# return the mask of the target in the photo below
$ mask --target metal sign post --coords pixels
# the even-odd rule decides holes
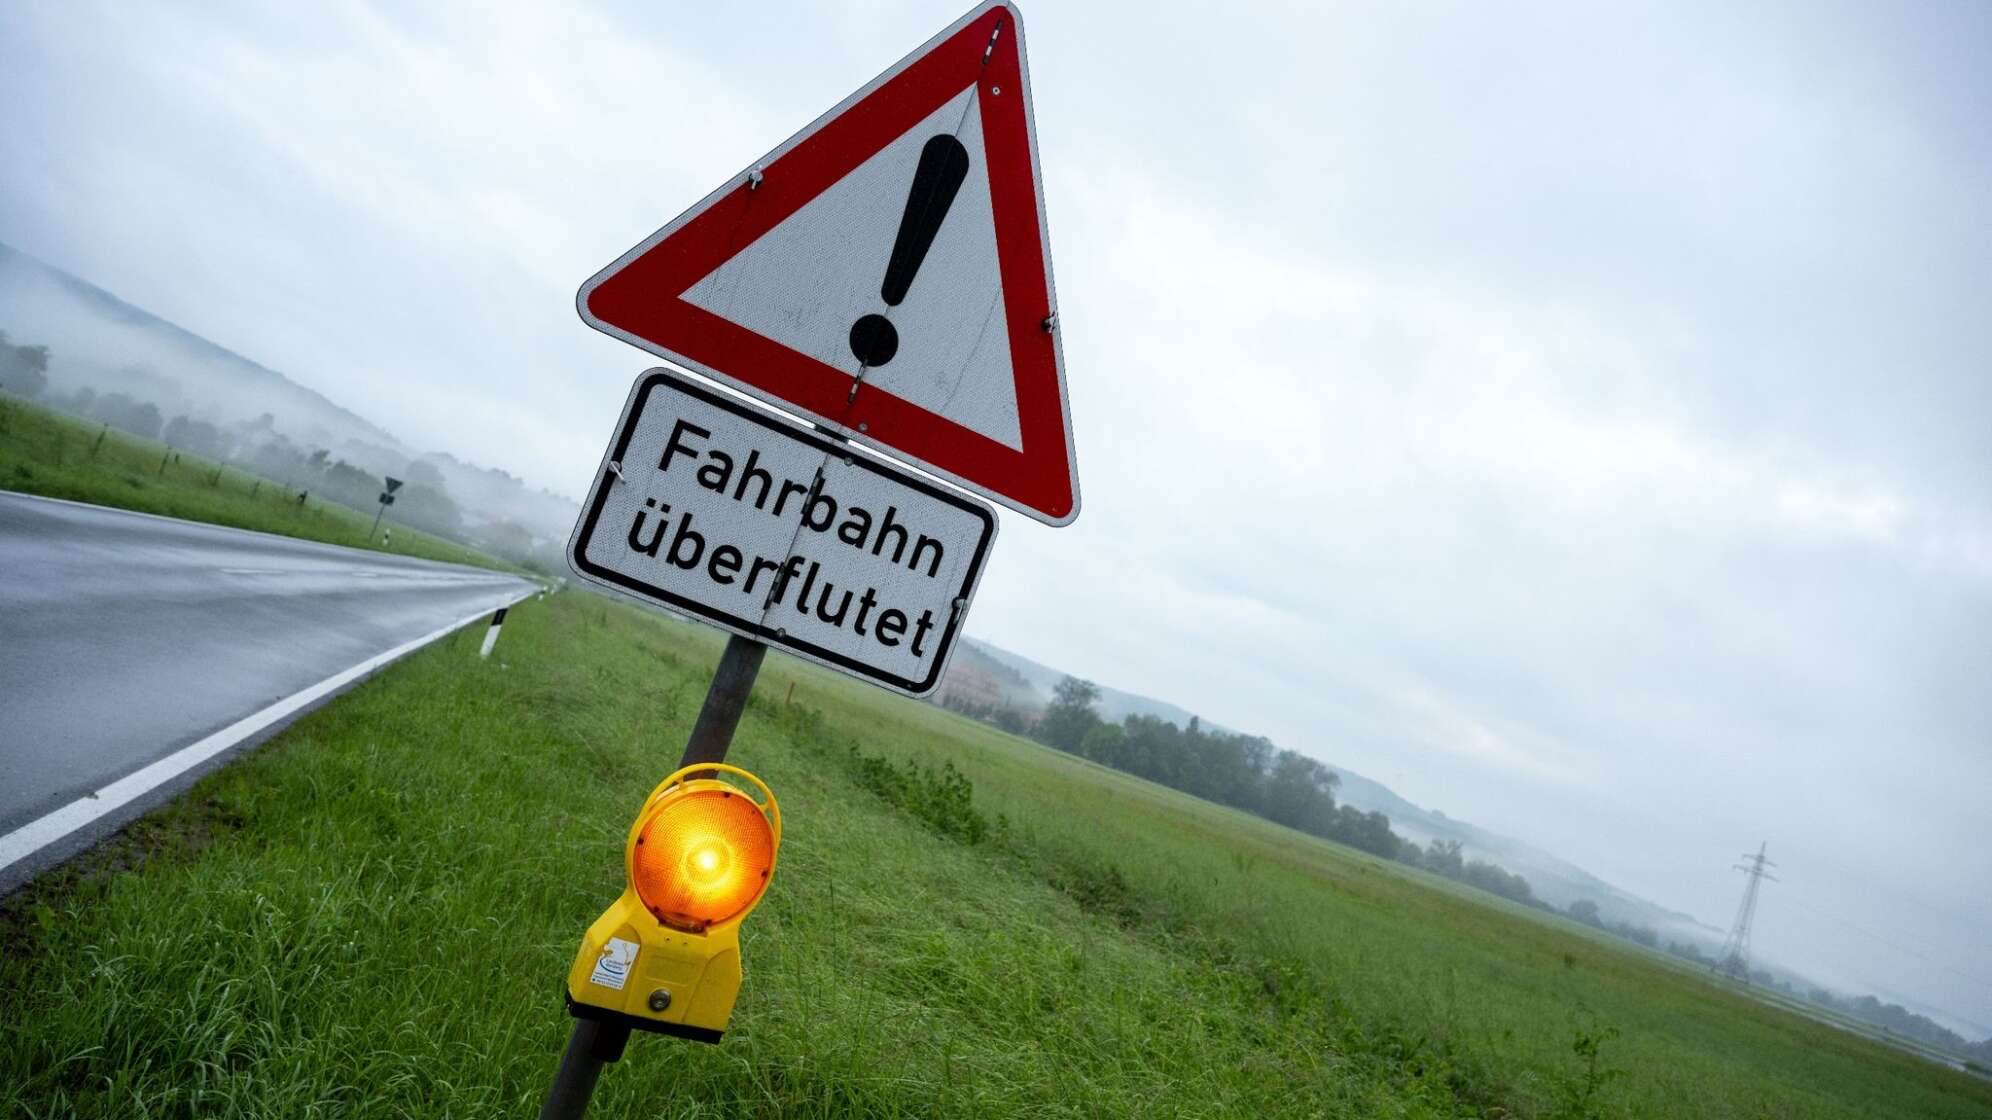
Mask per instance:
[[[401,487],[403,481],[390,477],[385,477],[385,490],[378,496],[379,506],[375,521],[368,535],[368,541],[372,540],[374,531],[378,530],[382,517],[387,506],[394,504],[396,491]]]
[[[576,304],[586,323],[782,411],[780,415],[670,369],[649,370],[633,388],[568,545],[568,563],[580,579],[702,620],[731,633],[679,766],[651,795],[624,846],[630,887],[586,931],[565,991],[576,1020],[541,1119],[581,1117],[604,1064],[620,1059],[632,1028],[719,1042],[741,982],[737,929],[773,874],[781,820],[771,789],[723,761],[768,646],[909,696],[938,690],[998,530],[997,513],[974,493],[1056,527],[1078,516],[1079,492],[1022,24],[1011,0],[982,0],[963,17],[586,282]],[[738,858],[669,849],[671,831],[650,831],[665,814],[711,803],[752,823],[759,839]],[[646,895],[644,874],[661,874],[660,891],[695,881],[699,869],[736,876],[749,892],[701,917]],[[720,772],[751,780],[763,796],[723,785]]]
[[[768,648],[765,644],[733,634],[728,640],[678,766],[723,762]],[[578,1017],[540,1114],[540,1120],[573,1120],[584,1115],[603,1066],[621,1058],[631,1032],[628,1025]]]

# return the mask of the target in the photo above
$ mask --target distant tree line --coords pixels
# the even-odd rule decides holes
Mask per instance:
[[[1834,1010],[1882,1028],[1897,1035],[1960,1054],[1988,1068],[1992,1068],[1992,1038],[1973,1043],[1928,1018],[1894,1003],[1885,1003],[1870,994],[1856,997],[1841,996],[1816,985],[1801,989],[1788,980],[1760,966],[1750,971],[1750,982],[1762,988],[1773,989],[1830,1010]],[[1577,899],[1565,912],[1569,917],[1650,948],[1661,948],[1659,935],[1650,927],[1604,920],[1595,901]],[[1712,969],[1717,959],[1694,943],[1668,939],[1663,948],[1667,953],[1698,966]]]
[[[156,403],[121,392],[100,393],[86,386],[71,393],[49,392],[49,347],[14,344],[0,331],[0,388],[117,430],[216,462],[227,462],[279,482],[292,491],[302,492],[365,512],[375,508],[387,477],[335,456],[328,448],[301,446],[277,430],[277,418],[268,411],[251,420],[219,423],[185,414],[167,415]],[[448,495],[443,474],[433,463],[417,458],[399,470],[404,486],[398,490],[388,520],[489,550],[528,565],[539,562],[532,532],[505,518],[481,526],[477,534],[470,533],[461,507]]]
[[[333,456],[329,449],[301,447],[276,430],[276,416],[266,412],[254,419],[223,424],[182,414],[163,419],[158,405],[117,392],[100,395],[86,386],[71,394],[56,394],[45,399],[56,407],[139,437],[161,441],[170,447],[214,461],[233,463],[298,490],[363,511],[373,508],[384,487],[385,477]],[[463,513],[444,490],[442,477],[433,465],[415,459],[402,470],[405,486],[397,492],[391,520],[448,538],[465,538]]]
[[[1511,900],[1544,909],[1550,908],[1547,904],[1536,898],[1526,878],[1485,861],[1464,859],[1462,841],[1434,839],[1417,859],[1404,860],[1445,876]]]
[[[1434,840],[1422,848],[1395,833],[1385,813],[1361,811],[1335,800],[1340,775],[1310,758],[1278,747],[1266,738],[1204,729],[1194,716],[1186,728],[1152,716],[1130,715],[1118,725],[1101,719],[1096,709],[1101,693],[1094,683],[1067,676],[1056,686],[1052,701],[1036,719],[1015,708],[948,701],[950,708],[1047,745],[1211,801],[1235,807],[1302,831],[1423,869],[1501,897],[1544,910],[1555,909],[1537,898],[1527,880],[1490,862],[1467,858],[1460,840]],[[1842,997],[1816,987],[1802,993],[1767,970],[1757,969],[1753,981],[1955,1053],[1992,1069],[1992,1038],[1974,1044],[1925,1017],[1871,996]],[[1646,947],[1661,950],[1663,940],[1653,927],[1606,919],[1595,901],[1579,898],[1563,911],[1568,917]],[[1695,943],[1669,940],[1663,950],[1705,967],[1714,961]]]
[[[1153,716],[1131,715],[1118,724],[1103,720],[1096,711],[1101,692],[1094,683],[1067,676],[1055,687],[1052,701],[1035,720],[1016,708],[947,701],[954,710],[1106,766],[1327,839],[1426,870],[1524,904],[1542,907],[1526,879],[1485,861],[1466,859],[1458,841],[1435,841],[1425,849],[1393,832],[1388,816],[1337,802],[1340,775],[1312,758],[1276,746],[1267,738],[1206,729],[1195,716],[1186,727]]]
[[[1793,997],[1871,1024],[1889,1033],[1957,1054],[1978,1065],[1981,1071],[1992,1071],[1992,1038],[1973,1042],[1929,1018],[1895,1003],[1885,1002],[1872,995],[1846,996],[1812,984],[1802,988],[1764,968],[1750,970],[1750,981],[1761,988],[1774,989]],[[1694,945],[1670,941],[1666,947],[1669,952],[1696,964],[1713,967],[1716,959]]]
[[[1603,918],[1597,903],[1588,899],[1579,899],[1572,902],[1564,912],[1570,918],[1650,948],[1660,948],[1660,937],[1654,928],[1626,922],[1608,921]],[[1700,950],[1691,944],[1670,943],[1667,950],[1678,955],[1696,954],[1691,959],[1700,959]]]
[[[1815,986],[1803,992],[1803,997],[1813,1003],[1848,1015],[1882,1028],[1888,1032],[1966,1056],[1984,1067],[1992,1068],[1992,1038],[1972,1042],[1928,1018],[1894,1003],[1886,1003],[1871,995],[1842,996]]]

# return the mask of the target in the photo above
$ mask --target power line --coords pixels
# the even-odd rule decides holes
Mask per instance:
[[[1906,954],[1991,990],[1992,980],[1967,972],[1948,963],[1930,956],[1918,949],[1898,942],[1837,915],[1811,906],[1792,898],[1789,902],[1814,915],[1834,922]]]

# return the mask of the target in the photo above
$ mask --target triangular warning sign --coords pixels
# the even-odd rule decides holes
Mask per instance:
[[[589,324],[1052,524],[1068,524],[1078,513],[1078,486],[1064,382],[1021,24],[1014,6],[993,2],[977,8],[589,280],[579,292],[578,309]]]

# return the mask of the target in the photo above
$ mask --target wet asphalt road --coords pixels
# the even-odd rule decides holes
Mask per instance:
[[[0,837],[310,685],[473,614],[514,601],[536,588],[525,580],[494,572],[0,492]]]

